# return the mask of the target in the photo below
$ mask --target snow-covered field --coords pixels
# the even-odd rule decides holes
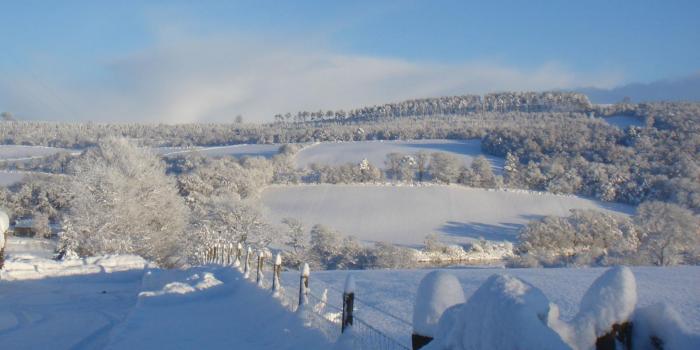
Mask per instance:
[[[365,241],[382,241],[411,246],[422,245],[427,234],[437,233],[442,241],[460,244],[482,238],[498,241],[505,240],[514,241],[520,227],[529,221],[545,215],[567,216],[570,209],[594,209],[631,214],[634,207],[618,204],[601,202],[572,196],[562,196],[540,193],[477,189],[457,185],[445,186],[439,185],[417,186],[356,185],[302,185],[298,186],[270,186],[261,193],[264,214],[270,223],[280,223],[284,217],[298,218],[306,225],[322,224]]]
[[[625,129],[629,126],[644,126],[644,119],[640,118],[628,116],[612,116],[603,118],[606,122],[612,125],[616,126],[621,129]]]
[[[61,152],[79,153],[79,151],[71,149],[60,148],[40,146],[7,145],[0,145],[0,160],[15,161],[46,157]]]
[[[0,186],[10,186],[14,184],[22,181],[26,175],[27,174],[22,172],[8,171],[0,171]]]
[[[76,261],[68,263],[51,262],[39,257],[31,257],[31,252],[46,255],[51,246],[44,243],[16,242],[11,237],[8,248],[9,265],[0,278],[0,343],[3,349],[150,349],[157,348],[180,349],[236,348],[247,349],[325,349],[333,347],[319,331],[303,327],[302,320],[274,299],[269,291],[258,289],[253,282],[242,281],[241,274],[229,268],[197,267],[185,270],[163,270],[151,268],[138,257],[97,257],[78,260],[85,268],[73,274]],[[356,322],[362,321],[404,344],[410,344],[412,313],[419,282],[431,270],[375,270],[371,271],[311,271],[310,287],[312,296],[327,295],[325,307],[310,299],[312,306],[329,317],[335,317],[347,275],[352,274],[355,280],[355,308]],[[576,315],[585,290],[606,270],[601,268],[551,269],[529,269],[455,268],[444,270],[456,276],[467,300],[493,274],[508,274],[521,279],[542,290],[547,299],[560,307],[562,320],[569,321]],[[640,267],[632,268],[637,286],[639,308],[663,301],[672,306],[691,332],[700,332],[700,266],[664,268]],[[282,274],[284,300],[295,304],[300,273],[289,271]],[[25,279],[25,275],[15,273],[22,264],[32,264],[44,275],[38,279]],[[55,269],[41,269],[47,265],[63,266]],[[87,268],[101,265],[103,269]]]
[[[205,147],[179,148],[175,147],[166,147],[154,148],[154,152],[161,155],[171,157],[191,153],[199,153],[206,156],[213,157],[233,156],[237,157],[252,156],[260,156],[269,158],[277,154],[278,150],[281,145],[277,144],[242,144],[238,145]]]
[[[413,307],[419,282],[430,270],[367,270],[363,271],[327,271],[311,272],[310,287],[313,293],[321,295],[324,289],[328,289],[328,304],[341,305],[341,294],[347,274],[352,274],[355,280],[356,306],[356,316],[364,320],[368,320],[379,329],[406,344],[410,344],[410,325],[395,318],[411,323]],[[493,274],[506,274],[517,277],[541,289],[549,300],[559,306],[562,320],[570,321],[577,314],[582,297],[587,289],[606,269],[602,268],[503,269],[459,267],[447,270],[458,278],[467,299]],[[667,303],[680,313],[681,318],[693,332],[700,333],[700,267],[696,266],[666,268],[650,267],[633,267],[632,271],[636,279],[638,296],[637,306],[642,307],[661,302]],[[284,283],[293,289],[298,283],[298,272],[288,272],[283,275]]]
[[[406,154],[412,154],[422,151],[429,153],[436,152],[452,153],[462,159],[465,165],[471,164],[472,160],[482,154],[480,140],[429,140],[397,141],[372,141],[350,142],[327,142],[315,144],[305,148],[296,155],[296,162],[299,167],[305,167],[312,163],[336,165],[344,164],[349,162],[358,163],[365,158],[373,165],[384,168],[387,154],[394,152]],[[504,160],[500,158],[487,156],[496,173],[501,173]]]

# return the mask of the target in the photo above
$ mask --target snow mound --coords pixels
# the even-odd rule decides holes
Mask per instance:
[[[628,267],[618,266],[608,270],[596,279],[584,295],[580,304],[580,310],[570,324],[558,320],[558,316],[552,314],[547,323],[576,350],[593,349],[597,338],[609,332],[614,324],[621,324],[629,320],[635,309],[637,301],[636,283],[634,275]]]
[[[150,297],[159,296],[167,294],[185,294],[197,291],[201,291],[221,284],[223,283],[215,277],[213,273],[209,272],[202,273],[195,273],[189,276],[183,281],[170,282],[164,285],[161,289],[153,291],[144,291],[139,293],[139,297]],[[144,278],[146,278],[151,273],[149,272]]]
[[[682,320],[676,310],[666,303],[658,303],[643,308],[637,309],[633,318],[633,342],[636,348],[643,350],[655,350],[656,348],[652,346],[652,337],[660,340],[664,349],[700,349],[700,334],[691,332],[688,327]]]
[[[7,280],[17,280],[40,279],[54,277],[102,273],[109,273],[125,271],[137,269],[143,269],[147,266],[147,262],[141,257],[132,255],[109,255],[97,257],[91,257],[59,261],[28,255],[15,255],[6,260],[4,269],[0,271],[0,279]]]
[[[422,279],[418,287],[415,305],[413,315],[413,332],[420,335],[433,337],[437,330],[439,320],[445,310],[455,305],[465,303],[464,291],[458,279],[452,274],[444,271],[437,270],[429,273]]]
[[[449,349],[454,350],[469,349],[570,349],[560,336],[545,324],[551,310],[549,301],[539,289],[517,278],[507,275],[493,275],[479,288],[465,304],[448,309],[440,320],[435,339],[423,349]]]

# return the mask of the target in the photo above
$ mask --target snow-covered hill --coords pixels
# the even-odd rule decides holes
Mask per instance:
[[[428,140],[396,141],[371,141],[349,142],[323,142],[305,148],[296,155],[296,162],[299,167],[305,167],[313,163],[335,165],[339,165],[347,163],[358,163],[366,158],[373,165],[384,168],[387,154],[394,152],[405,154],[412,154],[423,151],[428,153],[439,152],[451,153],[461,158],[465,165],[470,165],[473,159],[483,154],[481,150],[481,140]],[[504,160],[502,158],[487,156],[496,174],[502,172]]]
[[[447,186],[437,185],[419,186],[351,185],[303,185],[299,186],[271,186],[264,190],[261,195],[265,215],[269,222],[278,223],[285,217],[299,218],[305,225],[323,224],[364,241],[382,241],[406,245],[422,245],[427,234],[438,233],[442,241],[460,244],[483,238],[498,241],[514,241],[520,227],[531,220],[546,215],[567,216],[570,209],[593,209],[630,214],[634,211],[632,207],[619,204],[606,203],[572,196],[563,196],[532,192],[513,192],[498,190],[475,189],[457,185]]]

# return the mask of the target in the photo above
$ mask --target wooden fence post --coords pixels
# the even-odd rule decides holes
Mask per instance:
[[[279,295],[281,290],[280,279],[282,261],[281,254],[277,253],[275,258],[273,272],[273,280],[272,287],[273,295],[277,296]]]
[[[258,258],[256,276],[256,282],[258,286],[262,286],[264,277],[263,274],[263,267],[265,255],[265,253],[263,250],[259,250],[258,254]]]
[[[234,267],[240,267],[241,264],[240,259],[242,251],[242,244],[239,242],[237,245],[236,252],[236,256],[235,260],[233,264]]]
[[[353,325],[354,298],[355,294],[355,284],[353,276],[349,274],[346,279],[343,297],[342,321],[341,326],[341,332],[345,332],[347,328]]]
[[[252,250],[250,246],[248,246],[245,258],[244,271],[244,278],[249,278],[250,272],[250,256],[252,252]]]
[[[610,332],[596,339],[596,350],[631,350],[632,348],[632,332],[633,324],[630,322],[625,322],[621,324],[614,324]],[[622,346],[618,349],[618,344]]]
[[[298,310],[302,310],[304,305],[308,304],[308,300],[309,280],[310,270],[308,264],[304,262],[300,276],[299,295]]]

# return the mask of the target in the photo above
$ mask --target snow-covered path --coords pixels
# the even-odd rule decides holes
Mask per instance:
[[[109,274],[104,273],[15,281],[0,280],[0,343],[3,349],[40,349],[49,346],[54,349],[94,349],[103,347],[113,326],[124,319],[137,300],[137,293],[140,288],[143,269]]]
[[[259,289],[251,282],[243,280],[241,274],[229,268],[204,267],[185,270],[151,270],[146,273],[142,270],[108,273],[99,273],[28,280],[0,281],[0,343],[3,349],[40,349],[49,346],[54,349],[201,349],[224,348],[266,349],[323,349],[329,346],[328,341],[318,331],[304,327],[301,320],[272,297],[268,291]]]
[[[8,241],[8,257],[5,267],[0,273],[0,349],[153,349],[157,348],[184,349],[238,348],[245,349],[324,349],[330,347],[326,338],[316,330],[304,327],[302,321],[270,295],[270,291],[257,288],[253,282],[244,280],[239,272],[230,268],[206,267],[178,270],[150,269],[143,259],[133,256],[109,256],[70,260],[61,263],[49,259],[52,247],[52,241],[14,238]]]
[[[108,349],[153,349],[157,348],[180,349],[325,349],[331,346],[321,333],[316,330],[304,327],[300,318],[271,297],[269,290],[262,290],[249,281],[244,280],[240,273],[230,268],[213,268],[206,267],[187,270],[170,271],[156,270],[144,277],[144,291],[127,319],[113,331]]]

